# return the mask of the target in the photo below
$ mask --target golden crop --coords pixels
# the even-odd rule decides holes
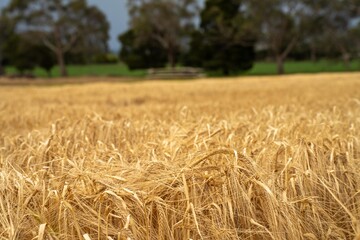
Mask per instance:
[[[60,85],[0,86],[0,239],[217,239],[282,239],[287,240],[310,239],[360,239],[360,73],[345,74],[296,75],[283,77],[269,77],[183,81],[154,81],[131,83],[99,83]]]

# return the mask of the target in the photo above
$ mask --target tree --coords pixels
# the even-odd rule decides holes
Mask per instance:
[[[32,46],[24,37],[18,34],[10,37],[6,43],[4,48],[4,52],[6,56],[9,60],[10,64],[16,68],[21,74],[22,75],[28,72],[33,70],[36,66],[36,64],[34,60],[31,55],[34,53]]]
[[[318,49],[322,49],[323,51],[327,51],[329,56],[338,55],[343,59],[345,65],[348,66],[354,46],[360,40],[353,36],[352,31],[354,21],[358,18],[360,11],[360,0],[335,0],[331,1],[321,0],[315,1],[307,0],[303,0],[303,4],[307,7],[306,16],[304,17],[308,20],[308,25],[302,29],[308,34],[305,38],[310,45],[314,53]],[[328,49],[323,49],[325,45]]]
[[[85,63],[89,63],[93,62],[95,57],[99,55],[105,55],[108,51],[108,46],[109,32],[110,26],[104,13],[97,8],[98,7],[90,6],[88,7],[84,6],[84,17],[81,21],[80,27],[82,28],[82,34],[78,36],[78,39],[75,43],[71,50],[72,53],[82,55]],[[80,8],[83,6],[79,6]]]
[[[138,69],[153,68],[164,67],[167,61],[167,57],[166,53],[162,47],[156,40],[150,39],[146,42],[143,41],[137,44],[135,36],[134,31],[130,30],[119,36],[119,41],[121,42],[122,48],[120,54],[120,59],[126,63],[130,69]]]
[[[201,13],[201,18],[200,29],[193,34],[190,51],[187,58],[188,64],[198,66],[210,70],[220,70],[226,75],[250,69],[252,67],[255,56],[254,52],[255,36],[253,33],[253,27],[250,20],[242,8],[242,1],[214,0],[207,0],[204,8]]]
[[[182,50],[186,41],[186,37],[194,23],[194,19],[197,9],[197,0],[129,0],[128,5],[130,16],[130,26],[133,32],[136,44],[140,45],[155,41],[166,51],[168,63],[173,67],[176,65],[176,57]]]
[[[355,24],[350,30],[350,35],[353,40],[354,40],[353,49],[353,56],[358,59],[360,59],[360,40],[359,42],[360,36],[360,22],[358,22],[356,26]]]
[[[78,43],[81,38],[84,39],[87,37],[93,42],[92,36],[102,45],[107,41],[108,24],[105,17],[101,14],[100,10],[87,6],[86,0],[30,0],[26,1],[12,0],[7,9],[12,16],[18,20],[18,32],[23,29],[30,30],[36,30],[38,34],[37,38],[55,54],[60,70],[62,76],[67,76],[64,55],[68,52]],[[98,38],[99,25],[101,26],[102,36]],[[96,20],[100,20],[101,24],[97,24]]]
[[[4,57],[4,49],[8,41],[14,33],[14,23],[8,16],[7,17],[3,11],[0,14],[0,30],[1,28],[0,35],[0,76],[4,75],[5,74],[5,70],[3,66]]]
[[[55,60],[50,50],[45,46],[41,44],[33,42],[33,38],[38,34],[33,32],[29,31],[27,32],[23,32],[19,34],[14,34],[10,36],[4,45],[4,56],[8,59],[10,64],[16,68],[21,74],[24,74],[32,71],[35,67],[39,67],[44,69],[50,77],[51,70],[55,64]]]
[[[45,70],[48,75],[48,77],[51,77],[51,72],[52,68],[56,65],[56,60],[54,57],[53,53],[45,46],[41,44],[37,44],[39,45],[34,45],[32,46],[32,50],[33,54],[32,54],[34,62],[36,63],[36,65],[44,70]]]
[[[264,0],[260,1],[252,0],[248,0],[248,4],[247,7],[256,24],[258,32],[258,36],[260,43],[267,46],[271,51],[276,61],[278,74],[284,74],[284,63],[287,57],[300,39],[300,30],[299,26],[304,9],[303,4],[298,0]]]

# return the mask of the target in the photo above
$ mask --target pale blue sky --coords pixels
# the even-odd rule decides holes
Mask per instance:
[[[113,51],[118,51],[120,47],[119,43],[117,39],[118,35],[123,32],[127,30],[128,26],[128,15],[126,5],[126,0],[88,0],[89,5],[95,5],[101,9],[107,16],[109,22],[111,26],[110,33],[109,47]],[[0,0],[0,8],[2,8],[7,4],[9,0]]]
[[[111,26],[110,31],[110,36],[109,45],[110,49],[114,51],[118,51],[120,46],[117,38],[119,34],[127,30],[128,26],[128,14],[126,6],[126,0],[88,0],[89,5],[95,5],[101,9],[107,16],[109,22]]]

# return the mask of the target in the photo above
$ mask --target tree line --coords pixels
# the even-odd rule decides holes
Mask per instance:
[[[132,0],[128,2],[130,17],[130,29],[119,37],[123,47],[120,55],[130,68],[145,68],[169,65],[174,66],[178,63],[185,65],[205,68],[209,71],[221,71],[224,75],[233,74],[250,69],[254,61],[268,59],[276,62],[278,74],[284,73],[284,63],[286,59],[302,60],[309,59],[315,61],[322,58],[341,59],[347,66],[351,59],[359,58],[360,50],[360,0],[261,0],[206,0],[203,8],[199,9],[198,0]]]
[[[8,5],[2,10],[0,21],[0,74],[4,72],[3,64],[9,64],[16,67],[21,73],[39,66],[44,69],[49,73],[54,65],[59,65],[61,76],[67,76],[66,63],[87,63],[103,57],[108,51],[107,42],[109,38],[109,24],[104,13],[94,6],[89,6],[86,0],[29,0],[25,1],[15,0],[11,0]]]
[[[154,68],[167,66],[172,67],[180,65],[204,68],[208,71],[220,72],[224,75],[235,74],[251,69],[255,60],[270,60],[276,62],[278,74],[284,73],[284,64],[287,59],[299,60],[340,59],[347,66],[352,59],[360,57],[360,0],[226,0],[206,0],[201,7],[198,0],[128,0],[127,5],[130,18],[128,30],[118,36],[121,44],[120,60],[126,63],[130,69]],[[67,76],[66,63],[110,62],[107,56],[108,49],[107,42],[109,38],[109,24],[104,13],[94,6],[89,6],[85,0],[31,0],[25,1],[11,0],[6,8],[2,11],[0,19],[0,75],[3,71],[3,64],[10,64],[23,71],[39,66],[50,72],[51,68],[56,64],[60,67],[61,75]]]

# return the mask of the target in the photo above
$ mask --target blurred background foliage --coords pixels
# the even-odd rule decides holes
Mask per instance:
[[[127,5],[130,19],[128,30],[119,34],[118,39],[122,47],[118,53],[110,52],[108,45],[110,24],[105,13],[95,6],[90,5],[86,0],[31,0],[27,1],[12,0],[1,10],[0,23],[0,75],[11,74],[44,76],[91,75],[128,76],[145,76],[144,69],[153,68],[188,66],[202,68],[211,76],[249,74],[278,74],[298,72],[343,71],[359,71],[360,45],[360,0],[320,0],[316,1],[304,0],[206,0],[202,4],[197,0],[129,0]]]

